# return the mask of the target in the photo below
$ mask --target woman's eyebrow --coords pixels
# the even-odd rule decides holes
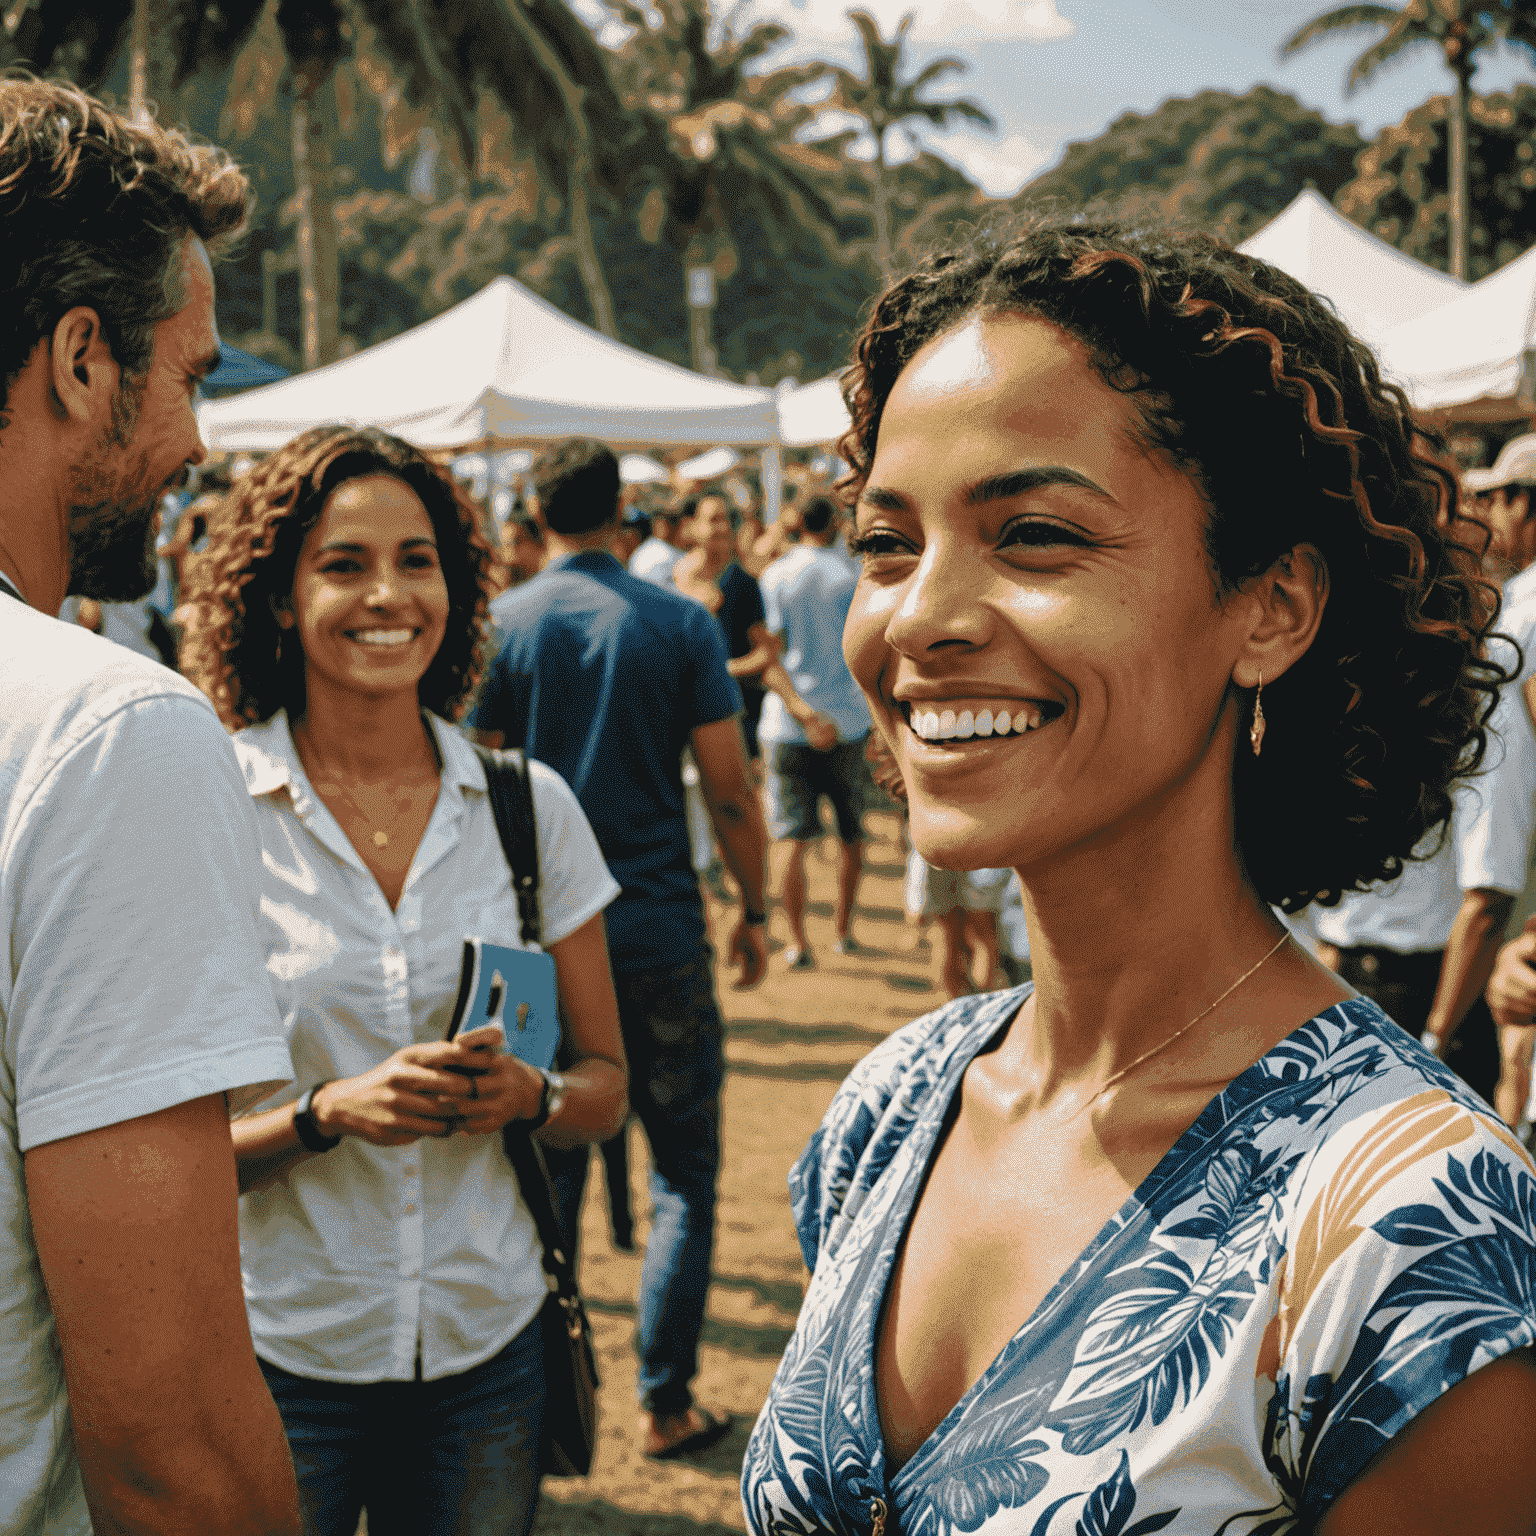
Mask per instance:
[[[1041,466],[1009,472],[987,478],[973,485],[967,493],[967,501],[973,505],[1017,497],[1044,486],[1065,485],[1086,490],[1108,499],[1113,499],[1107,491],[1082,473],[1063,466]]]
[[[1109,492],[1081,472],[1062,466],[1040,466],[1003,473],[980,480],[966,491],[966,501],[973,505],[1014,498],[1048,485],[1063,485],[1085,490],[1113,501]],[[860,503],[889,512],[909,512],[912,503],[900,492],[885,487],[868,486],[860,493]]]
[[[876,486],[866,486],[859,495],[860,502],[882,510],[893,512],[902,512],[910,510],[910,502],[905,496],[896,491]]]

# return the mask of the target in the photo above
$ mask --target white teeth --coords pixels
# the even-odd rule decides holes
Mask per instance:
[[[1012,713],[1007,710],[986,708],[979,711],[946,709],[939,711],[912,706],[909,712],[909,726],[914,734],[926,741],[964,740],[1025,733],[1039,728],[1044,722],[1042,710],[1038,706],[1027,705]]]
[[[359,643],[370,645],[393,645],[407,643],[414,637],[414,631],[410,629],[396,629],[394,630],[365,630],[349,632],[350,638]]]

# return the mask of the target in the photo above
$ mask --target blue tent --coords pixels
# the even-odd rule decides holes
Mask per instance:
[[[257,357],[225,342],[221,347],[222,359],[217,369],[203,381],[202,387],[205,395],[212,397],[227,395],[276,382],[289,376],[288,370]]]

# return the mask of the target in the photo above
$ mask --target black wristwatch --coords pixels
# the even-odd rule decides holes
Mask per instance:
[[[312,1111],[312,1101],[315,1094],[331,1080],[326,1080],[307,1089],[296,1103],[293,1121],[295,1131],[302,1145],[311,1152],[322,1153],[334,1149],[342,1140],[341,1136],[328,1136],[321,1131]]]
[[[567,1089],[566,1080],[562,1074],[547,1070],[540,1069],[543,1082],[539,1110],[533,1118],[523,1122],[529,1132],[539,1129],[562,1109]]]

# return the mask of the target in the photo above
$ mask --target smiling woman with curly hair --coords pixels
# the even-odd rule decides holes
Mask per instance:
[[[332,426],[308,431],[246,475],[209,516],[209,552],[198,565],[187,669],[230,724],[261,832],[265,873],[259,919],[297,1077],[233,1125],[246,1299],[258,1357],[287,1432],[309,1529],[321,1536],[353,1536],[362,1509],[381,1536],[519,1536],[536,1511],[544,1376],[540,1309],[546,1293],[538,1237],[499,1134],[514,1121],[560,1147],[607,1139],[627,1113],[624,1062],[601,914],[618,891],[573,793],[543,764],[528,764],[537,833],[543,941],[553,959],[572,1064],[562,1075],[541,1071],[504,1052],[499,1026],[443,1039],[455,1006],[465,937],[526,949],[480,756],[451,724],[475,683],[486,614],[489,553],[464,494],[414,447],[380,433]]]
[[[879,298],[845,380],[854,426],[844,441],[862,570],[843,644],[906,790],[914,847],[941,868],[1014,867],[1024,886],[1034,983],[957,1002],[903,1029],[853,1071],[790,1180],[811,1286],[748,1451],[742,1490],[753,1531],[1008,1536],[1529,1531],[1536,1495],[1536,1177],[1511,1134],[1449,1070],[1292,941],[1274,915],[1394,874],[1450,812],[1452,782],[1477,768],[1502,672],[1483,657],[1494,602],[1456,541],[1456,485],[1369,354],[1323,301],[1283,274],[1207,238],[1050,220],[930,258]]]

